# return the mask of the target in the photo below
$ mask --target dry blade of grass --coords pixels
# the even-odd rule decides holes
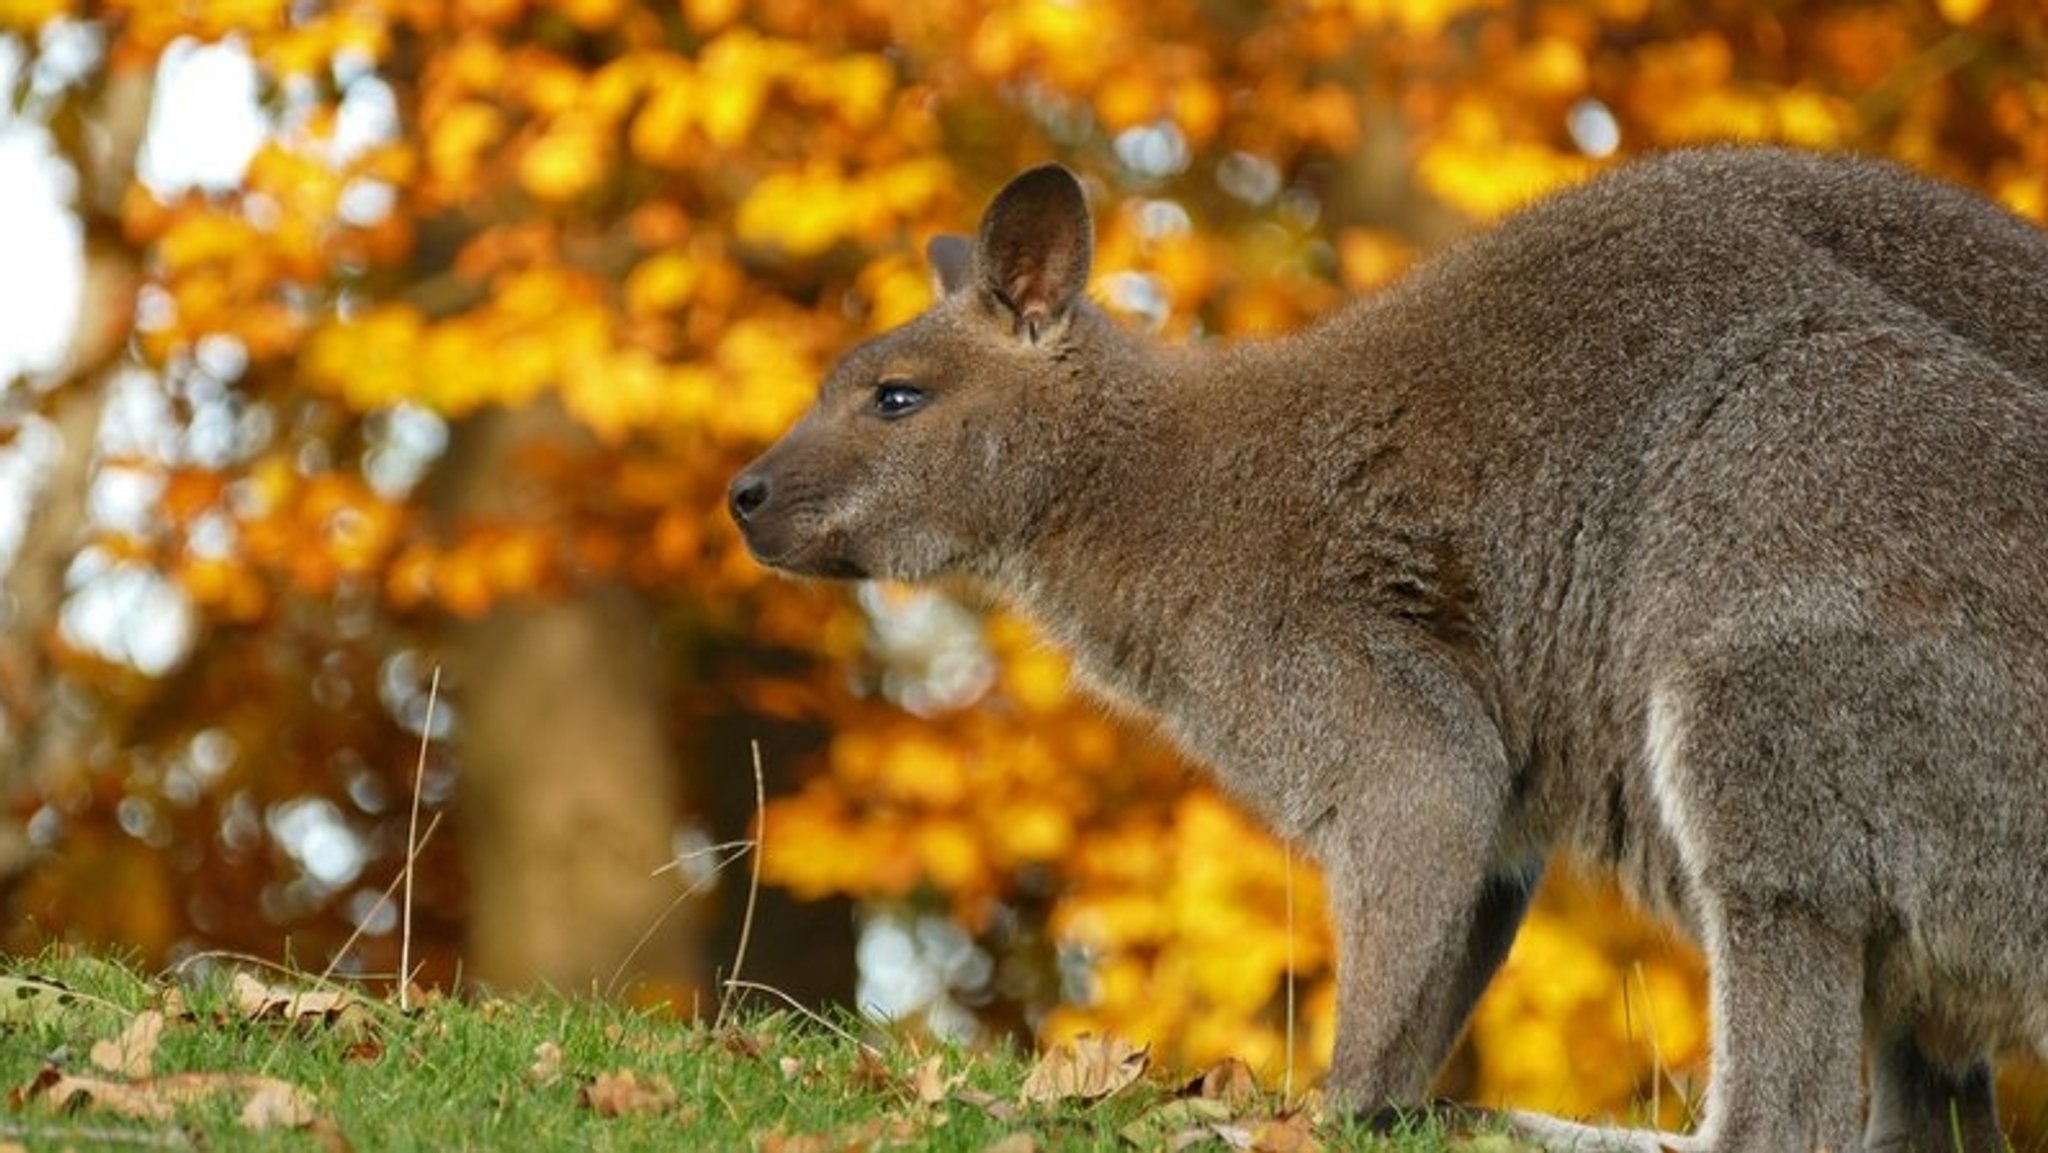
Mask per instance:
[[[1282,1094],[1285,1100],[1294,1100],[1294,1080],[1296,1035],[1295,908],[1295,861],[1291,842],[1283,843],[1285,862],[1286,966],[1284,977],[1285,999],[1285,1047]]]
[[[750,744],[756,803],[755,834],[750,865],[750,882],[732,969],[723,987],[728,991],[739,986],[755,916],[765,847],[765,788],[759,742],[753,739]],[[717,1021],[721,1026],[726,1018],[730,998],[721,996]]]
[[[426,713],[422,726],[413,784],[408,825],[407,853],[403,870],[404,890],[402,905],[401,954],[398,980],[398,1000],[401,1013],[410,1010],[409,990],[414,974],[411,962],[413,919],[413,881],[418,851],[418,827],[425,766],[433,728],[441,670],[437,663],[432,672]]]

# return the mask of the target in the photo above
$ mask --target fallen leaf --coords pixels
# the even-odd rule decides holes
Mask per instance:
[[[1305,1113],[1295,1113],[1259,1121],[1251,1126],[1252,1138],[1250,1148],[1258,1153],[1321,1153],[1323,1146],[1314,1131],[1314,1124]]]
[[[1256,1105],[1262,1097],[1262,1092],[1249,1065],[1237,1058],[1228,1058],[1206,1070],[1181,1090],[1182,1096],[1222,1101],[1236,1111],[1242,1112]]]
[[[231,993],[238,1009],[247,1020],[259,1020],[273,1018],[296,1022],[312,1019],[331,1021],[357,1002],[356,995],[346,990],[302,991],[272,987],[242,971],[232,977]]]
[[[911,1092],[920,1103],[926,1105],[937,1105],[948,1097],[951,1091],[964,1078],[964,1074],[956,1074],[950,1077],[944,1075],[942,1055],[935,1054],[922,1061],[912,1072],[909,1079]]]
[[[1219,1138],[1231,1145],[1228,1136],[1217,1129],[1220,1123],[1229,1121],[1233,1116],[1231,1108],[1220,1101],[1199,1097],[1186,1097],[1172,1100],[1148,1110],[1119,1130],[1119,1136],[1126,1142],[1139,1148],[1177,1150]],[[1248,1145],[1234,1145],[1242,1149]]]
[[[728,1027],[719,1030],[716,1035],[716,1039],[720,1046],[728,1052],[757,1060],[765,1054],[766,1045],[760,1038],[733,1027]]]
[[[135,1015],[118,1037],[93,1043],[88,1058],[96,1068],[134,1080],[148,1079],[153,1073],[153,1058],[165,1025],[165,1016],[157,1010],[148,1010]]]
[[[174,1110],[174,1102],[144,1086],[135,1086],[94,1078],[66,1075],[46,1066],[24,1094],[26,1100],[41,1099],[51,1111],[63,1112],[93,1110],[143,1120],[161,1120],[169,1118]]]
[[[0,977],[0,1027],[17,1028],[35,1028],[61,1022],[68,1013],[81,1003],[79,995],[59,982],[36,977]]]
[[[679,1099],[676,1091],[666,1079],[657,1076],[644,1081],[631,1071],[624,1070],[614,1073],[600,1073],[591,1085],[583,1087],[579,1093],[579,1101],[602,1117],[662,1113],[674,1107]]]
[[[158,1121],[170,1118],[179,1107],[220,1094],[247,1094],[242,1115],[243,1123],[251,1129],[296,1128],[310,1124],[315,1117],[311,1098],[295,1085],[269,1076],[225,1073],[187,1073],[128,1083],[66,1074],[47,1064],[30,1085],[12,1095],[16,1104],[39,1099],[52,1111],[97,1111],[134,1119]]]
[[[785,1055],[777,1059],[777,1067],[785,1080],[795,1080],[802,1074],[804,1067],[803,1062],[795,1056]]]
[[[981,1110],[993,1119],[1006,1122],[1016,1121],[1022,1114],[1016,1103],[1010,1100],[977,1089],[958,1089],[953,1095],[953,1099]]]
[[[874,1049],[864,1048],[860,1049],[854,1065],[847,1078],[850,1086],[858,1090],[872,1092],[896,1090],[900,1084],[898,1077]]]
[[[1149,1063],[1148,1050],[1117,1038],[1084,1034],[1043,1054],[1026,1077],[1021,1092],[1023,1101],[1043,1103],[1072,1099],[1094,1100],[1107,1097],[1129,1086],[1143,1074]]]
[[[553,1040],[546,1040],[535,1047],[535,1059],[524,1075],[529,1083],[539,1086],[551,1085],[561,1078],[563,1070],[563,1053],[559,1045]]]
[[[1011,1133],[984,1147],[980,1153],[1039,1153],[1040,1146],[1036,1137],[1028,1132],[1020,1131]]]
[[[360,1064],[373,1064],[382,1059],[386,1050],[384,1043],[373,1035],[351,1042],[343,1051],[343,1061]]]
[[[316,1119],[312,1101],[305,1092],[290,1083],[269,1078],[260,1078],[260,1083],[254,1086],[239,1115],[242,1127],[254,1132],[300,1129],[312,1125]]]

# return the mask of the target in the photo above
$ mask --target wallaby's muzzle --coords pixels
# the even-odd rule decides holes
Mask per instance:
[[[764,565],[795,575],[841,579],[859,579],[868,575],[863,566],[846,555],[844,548],[835,544],[836,534],[816,532],[816,509],[806,516],[802,507],[813,504],[801,498],[801,485],[778,484],[774,472],[759,460],[743,471],[730,485],[727,496],[727,507],[752,555]]]

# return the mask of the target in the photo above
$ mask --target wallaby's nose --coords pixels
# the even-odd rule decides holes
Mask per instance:
[[[754,514],[767,503],[770,491],[767,478],[758,474],[744,473],[733,481],[728,494],[729,508],[734,520],[744,526]]]

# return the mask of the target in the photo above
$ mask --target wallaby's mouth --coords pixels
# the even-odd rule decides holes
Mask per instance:
[[[743,529],[743,534],[755,559],[766,566],[789,575],[836,580],[864,580],[870,575],[864,567],[844,556],[832,555],[815,555],[818,550],[807,550],[799,547],[776,553],[765,552]]]

